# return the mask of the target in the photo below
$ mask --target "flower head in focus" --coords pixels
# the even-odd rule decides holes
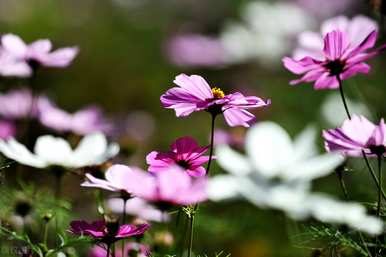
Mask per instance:
[[[255,116],[246,110],[248,109],[262,107],[270,104],[270,100],[264,100],[258,97],[252,96],[245,96],[240,93],[225,94],[220,88],[215,87],[211,88],[207,82],[201,76],[195,75],[188,76],[184,74],[176,76],[174,83],[179,87],[173,87],[161,96],[161,102],[164,107],[175,110],[177,117],[185,117],[196,111],[201,111],[205,110],[213,115],[223,114],[226,121],[230,126],[242,126],[249,127],[255,120]]]
[[[344,223],[355,229],[359,229],[371,234],[380,234],[383,228],[383,223],[377,218],[367,215],[366,210],[363,206],[357,203],[341,202],[323,194],[311,192],[311,182],[315,179],[328,175],[345,160],[338,154],[331,154],[317,155],[315,142],[316,130],[308,128],[292,141],[287,132],[278,125],[271,122],[261,122],[250,129],[247,134],[245,148],[247,155],[245,156],[224,145],[217,147],[216,154],[219,165],[231,174],[216,176],[209,181],[208,190],[208,198],[216,201],[242,196],[259,207],[277,209],[296,219],[304,219],[308,217],[313,217],[323,222],[336,223]]]
[[[39,119],[42,124],[47,127],[59,132],[72,132],[79,135],[84,135],[96,132],[103,132],[105,133],[110,131],[111,125],[104,117],[101,109],[95,106],[90,106],[82,109],[72,114],[65,111],[61,109],[54,105],[51,101],[46,98],[42,98],[39,102],[38,108],[39,110]]]
[[[107,222],[103,220],[95,221],[91,223],[84,221],[77,220],[71,222],[69,232],[76,235],[84,235],[92,237],[103,243],[110,244],[122,239],[123,239],[144,234],[146,230],[148,230],[150,226],[149,224],[136,225],[128,224],[121,225],[117,222]]]
[[[136,198],[129,199],[126,204],[126,213],[147,221],[151,221],[162,222],[168,221],[170,218],[169,214],[163,212],[159,210],[141,198],[135,197]],[[122,199],[118,198],[112,198],[107,201],[108,207],[115,213],[123,213],[123,206]]]
[[[351,120],[347,119],[340,128],[325,130],[323,131],[323,135],[325,142],[326,151],[333,152],[335,151],[343,153],[345,155],[357,157],[362,155],[362,150],[367,155],[372,157],[381,156],[386,152],[386,127],[383,119],[381,119],[380,124],[376,125],[367,120],[364,116],[360,116],[354,115]]]
[[[206,172],[205,168],[201,165],[209,161],[209,156],[204,156],[204,154],[208,149],[208,147],[200,147],[194,139],[186,136],[187,137],[178,138],[170,147],[170,151],[166,152],[160,152],[154,151],[148,154],[146,158],[147,163],[149,166],[148,170],[151,172],[156,172],[165,171],[172,166],[177,165],[186,171],[190,176],[197,177],[204,176]]]
[[[46,168],[52,166],[58,166],[66,168],[77,168],[96,165],[100,164],[115,156],[119,151],[119,147],[116,143],[108,144],[108,143],[104,135],[100,133],[96,133],[85,136],[80,142],[77,147],[73,150],[70,145],[66,140],[48,135],[44,135],[37,138],[34,149],[34,154],[23,145],[13,138],[6,140],[0,140],[0,152],[5,156],[22,164],[38,168]]]
[[[30,44],[26,44],[20,37],[12,34],[6,34],[1,37],[1,48],[3,59],[8,60],[7,68],[5,72],[0,72],[4,74],[7,73],[16,76],[30,76],[36,68],[40,66],[47,67],[56,67],[63,68],[69,66],[78,53],[78,47],[70,47],[62,48],[52,51],[52,45],[51,41],[47,39],[43,39],[35,41]]]
[[[307,56],[299,60],[287,57],[283,58],[284,66],[293,73],[299,75],[304,75],[299,79],[290,81],[291,86],[304,82],[310,82],[315,81],[314,86],[315,90],[326,89],[335,89],[339,87],[339,80],[345,80],[359,73],[367,74],[370,70],[370,66],[364,62],[377,55],[381,49],[369,51],[375,45],[377,37],[377,32],[373,31],[362,41],[356,46],[354,46],[347,33],[340,30],[334,30],[334,31],[327,33],[324,39],[323,58],[318,58],[316,59],[310,56]]]

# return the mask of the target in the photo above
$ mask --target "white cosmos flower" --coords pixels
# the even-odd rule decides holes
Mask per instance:
[[[35,144],[34,153],[30,152],[25,146],[13,138],[6,140],[0,140],[0,152],[8,158],[16,161],[22,164],[38,168],[45,168],[51,166],[59,166],[67,168],[77,168],[101,164],[116,155],[119,151],[119,147],[116,143],[109,144],[102,133],[94,133],[86,136],[81,140],[76,148],[72,149],[69,143],[65,139],[48,135],[39,136]]]
[[[354,228],[372,234],[379,234],[383,228],[383,223],[377,218],[367,215],[365,208],[358,203],[338,201],[326,195],[311,192],[311,184],[312,180],[328,175],[345,160],[342,156],[334,154],[317,155],[315,140],[316,133],[315,129],[308,127],[293,141],[284,129],[272,122],[261,122],[250,129],[246,137],[245,156],[225,145],[217,146],[216,151],[217,160],[221,167],[230,173],[229,175],[219,175],[211,179],[209,183],[208,195],[209,199],[216,201],[239,197],[244,197],[256,206],[281,210],[294,219],[303,219],[311,217],[323,222],[332,223],[344,223]]]

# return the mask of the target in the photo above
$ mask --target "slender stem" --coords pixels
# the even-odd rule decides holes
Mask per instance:
[[[209,159],[207,164],[206,171],[207,177],[209,174],[209,173],[211,165],[213,155],[214,141],[214,133],[215,123],[216,115],[213,115],[212,113],[211,126],[210,144],[209,155]]]
[[[44,228],[43,241],[44,245],[47,246],[47,242],[48,230],[48,222],[45,222]]]
[[[110,257],[111,244],[107,244],[107,246],[106,257]]]
[[[367,246],[363,236],[362,232],[358,232],[358,233],[360,240],[362,243],[368,255],[368,257],[372,257],[372,255],[368,247]]]
[[[127,198],[123,198],[123,211],[122,224],[125,224],[126,222],[126,208],[127,200],[128,200]],[[125,255],[125,240],[122,240],[122,246],[121,244],[122,250],[121,248],[122,253],[122,257]]]
[[[194,214],[193,212],[190,218],[190,224],[189,228],[190,232],[189,238],[189,242],[188,257],[191,257],[192,249],[193,238],[194,230]]]
[[[364,151],[362,149],[362,156],[365,161],[367,167],[370,173],[370,174],[374,181],[378,189],[379,190],[380,190],[382,195],[384,199],[386,199],[386,195],[379,183],[374,171],[371,166],[367,157]],[[345,97],[344,93],[342,80],[340,78],[338,74],[336,77],[339,83],[339,87],[340,93],[345,110],[348,117],[351,121],[351,115],[348,108]]]
[[[342,171],[338,170],[337,169],[336,173],[338,177],[342,191],[344,195],[346,200],[350,199],[349,198],[347,190],[343,177]]]
[[[210,170],[213,154],[214,142],[214,138],[215,120],[217,115],[216,114],[212,114],[211,119],[211,130],[210,139],[209,158],[206,169],[206,174],[208,177]],[[194,229],[194,217],[199,205],[197,204],[193,207],[193,212],[190,214],[189,219],[189,233],[188,252],[188,257],[191,257],[193,243]]]
[[[343,104],[347,115],[350,120],[351,120],[351,115],[349,111],[347,103],[345,97],[343,88],[343,84],[341,79],[339,75],[336,76],[336,77],[338,81],[339,85],[339,89]]]
[[[377,214],[379,217],[381,213],[382,198],[381,196],[382,186],[382,155],[378,155],[377,157],[378,163],[378,177],[379,181],[378,196]]]

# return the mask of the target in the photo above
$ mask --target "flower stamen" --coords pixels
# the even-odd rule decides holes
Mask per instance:
[[[219,88],[217,87],[215,87],[211,89],[212,93],[214,97],[215,98],[220,99],[225,97],[225,95],[223,91]]]

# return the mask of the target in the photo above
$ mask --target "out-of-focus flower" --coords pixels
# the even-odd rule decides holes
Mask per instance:
[[[34,149],[34,153],[32,153],[23,145],[13,138],[6,140],[0,140],[0,152],[8,158],[12,159],[22,164],[38,168],[45,168],[51,166],[60,166],[66,168],[77,168],[101,164],[116,155],[119,151],[119,147],[116,143],[108,144],[104,135],[100,133],[95,133],[86,136],[81,140],[77,147],[73,150],[70,145],[66,140],[48,135],[40,136],[37,140]]]
[[[377,55],[380,50],[367,51],[374,46],[377,38],[377,32],[375,31],[371,32],[358,46],[353,47],[348,36],[344,31],[336,30],[328,33],[324,38],[323,59],[315,59],[312,57],[308,56],[298,60],[287,57],[283,58],[284,66],[290,71],[298,75],[304,74],[301,78],[290,82],[291,85],[295,85],[304,82],[310,82],[315,81],[314,86],[315,90],[326,89],[335,89],[339,87],[338,75],[341,80],[345,80],[359,73],[367,74],[370,70],[370,66],[364,62]]]
[[[321,114],[324,120],[329,124],[334,127],[340,126],[344,121],[347,117],[342,101],[341,96],[337,93],[333,93],[328,95],[322,104],[321,109]],[[365,104],[349,99],[346,96],[346,101],[351,113],[358,114],[356,115],[370,116],[370,112]]]
[[[70,224],[70,228],[69,232],[76,235],[87,235],[99,240],[101,242],[108,244],[110,244],[121,239],[137,236],[144,234],[146,230],[148,230],[150,226],[149,224],[143,224],[138,226],[130,224],[119,225],[119,223],[115,222],[107,222],[103,220],[99,220],[91,223],[84,221],[72,221]]]
[[[329,174],[344,161],[342,156],[334,154],[317,155],[315,141],[316,130],[308,128],[292,141],[286,131],[276,124],[271,122],[261,122],[248,131],[246,139],[246,157],[226,146],[220,146],[216,148],[218,164],[232,174],[217,176],[210,180],[208,188],[208,198],[214,200],[219,200],[242,196],[260,207],[282,210],[290,216],[296,219],[303,219],[311,216],[323,222],[336,223],[344,223],[356,229],[362,230],[371,234],[378,234],[382,231],[383,225],[382,221],[366,214],[366,209],[357,203],[340,202],[326,195],[314,193],[310,190],[312,180]]]
[[[220,129],[215,129],[214,134],[214,144],[215,146],[224,145],[224,144],[236,147],[244,146],[244,142],[245,132],[239,130],[227,131]]]
[[[219,39],[198,34],[182,34],[174,37],[169,40],[167,47],[167,54],[170,61],[174,64],[178,66],[189,67],[217,67],[222,66],[225,62],[225,55],[224,48],[222,44]]]
[[[12,57],[9,53],[5,52],[0,46],[0,76],[7,77],[29,77],[32,73],[32,71],[29,65],[25,62],[21,62]]]
[[[11,138],[15,136],[16,134],[16,128],[13,122],[12,122],[8,120],[0,120],[0,139],[2,139],[6,140]]]
[[[323,1],[323,4],[321,4],[320,0],[294,0],[294,2],[304,9],[309,13],[319,18],[320,19],[328,18],[335,15],[345,12],[356,6],[355,5],[358,3],[354,0],[339,0],[341,1],[329,0]]]
[[[15,89],[8,92],[4,94],[0,94],[0,115],[7,119],[18,119],[30,117],[35,117],[38,112],[38,103],[41,99],[38,97],[34,98],[30,90],[24,88],[19,89]]]
[[[363,116],[354,115],[351,120],[347,119],[343,124],[341,128],[332,129],[323,131],[323,136],[325,140],[325,146],[327,151],[338,151],[345,155],[357,157],[362,155],[363,150],[367,155],[372,157],[381,156],[386,152],[386,128],[383,118],[378,125],[375,125],[369,121]]]
[[[150,248],[146,245],[140,243],[134,242],[126,242],[125,245],[124,256],[122,256],[122,252],[121,247],[120,249],[118,245],[115,245],[115,257],[144,257],[149,256],[151,255]],[[99,246],[96,245],[90,249],[89,257],[106,257],[107,252],[105,251],[107,250]]]
[[[144,220],[151,221],[162,222],[167,221],[171,218],[167,213],[164,213],[157,209],[153,206],[142,199],[138,198],[133,198],[128,200],[126,204],[126,213],[137,217]],[[107,203],[109,208],[116,213],[123,213],[123,200],[119,198],[113,198],[109,199]]]
[[[242,126],[249,127],[255,120],[255,116],[246,110],[247,109],[262,107],[270,104],[270,100],[264,100],[258,97],[252,96],[245,96],[240,93],[225,94],[222,90],[216,87],[211,88],[205,80],[201,76],[195,75],[188,76],[184,74],[180,74],[175,78],[174,83],[179,87],[173,87],[161,96],[161,102],[164,107],[175,110],[177,117],[185,117],[196,111],[207,111],[213,115],[224,114],[225,121],[231,126]]]
[[[178,165],[185,170],[191,176],[196,177],[200,177],[205,175],[206,171],[202,165],[209,161],[209,156],[203,156],[209,147],[200,147],[194,139],[190,137],[186,136],[177,139],[170,147],[170,151],[166,152],[161,152],[153,151],[147,155],[146,160],[149,166],[148,170],[151,172],[159,172],[166,171],[172,166]]]
[[[136,190],[138,186],[139,181],[144,177],[142,170],[138,168],[134,167],[130,167],[123,165],[113,165],[107,170],[105,175],[105,179],[100,179],[95,177],[88,173],[86,175],[87,181],[81,184],[81,186],[88,187],[92,187],[104,189],[110,191],[123,193],[127,196],[131,197]]]
[[[47,39],[43,39],[35,41],[28,45],[18,36],[11,34],[6,34],[1,37],[1,44],[3,50],[8,57],[11,61],[10,65],[13,63],[19,68],[13,67],[21,73],[20,65],[24,66],[25,64],[29,65],[30,71],[25,75],[31,75],[33,71],[37,66],[52,67],[58,67],[63,68],[68,66],[73,60],[78,53],[78,47],[72,47],[62,48],[52,51],[52,45],[51,41]]]
[[[323,49],[324,44],[323,39],[327,34],[335,30],[339,30],[345,32],[347,36],[350,43],[349,47],[354,48],[358,47],[373,31],[378,31],[378,25],[374,20],[362,15],[358,15],[350,19],[344,16],[340,16],[332,18],[327,20],[322,23],[320,32],[306,31],[299,34],[298,39],[298,44],[297,48],[293,51],[293,58],[297,60],[301,59],[305,57],[309,56],[315,59],[322,60],[324,56]]]
[[[151,136],[154,132],[155,128],[155,123],[154,118],[150,113],[143,111],[141,111],[137,110],[139,111],[134,111],[128,114],[126,118],[125,130],[124,133],[129,137],[139,142],[143,142],[150,138]]]
[[[89,134],[95,132],[109,132],[111,128],[111,124],[105,119],[101,110],[101,109],[95,106],[90,106],[71,114],[59,108],[46,98],[42,98],[39,102],[38,109],[39,107],[39,119],[42,124],[47,127],[60,132],[72,132],[79,135],[84,135]]]
[[[243,10],[241,15],[245,23],[229,23],[223,30],[220,36],[220,40],[224,46],[226,55],[226,62],[231,63],[238,63],[257,59],[261,65],[271,67],[275,64],[279,63],[281,57],[287,53],[291,47],[291,39],[299,33],[312,27],[314,22],[313,18],[295,4],[289,3],[271,3],[259,1],[254,1],[248,3]]]
[[[187,205],[205,201],[207,197],[206,194],[206,187],[207,181],[205,177],[202,177],[194,180],[183,170],[177,166],[173,166],[167,171],[154,173],[142,172],[137,169],[131,171],[137,176],[136,179],[131,179],[130,181],[126,181],[128,185],[126,189],[134,195],[154,204],[159,207],[167,207],[170,205]],[[124,165],[115,165],[110,168],[121,169],[121,172],[126,172],[130,168]]]

